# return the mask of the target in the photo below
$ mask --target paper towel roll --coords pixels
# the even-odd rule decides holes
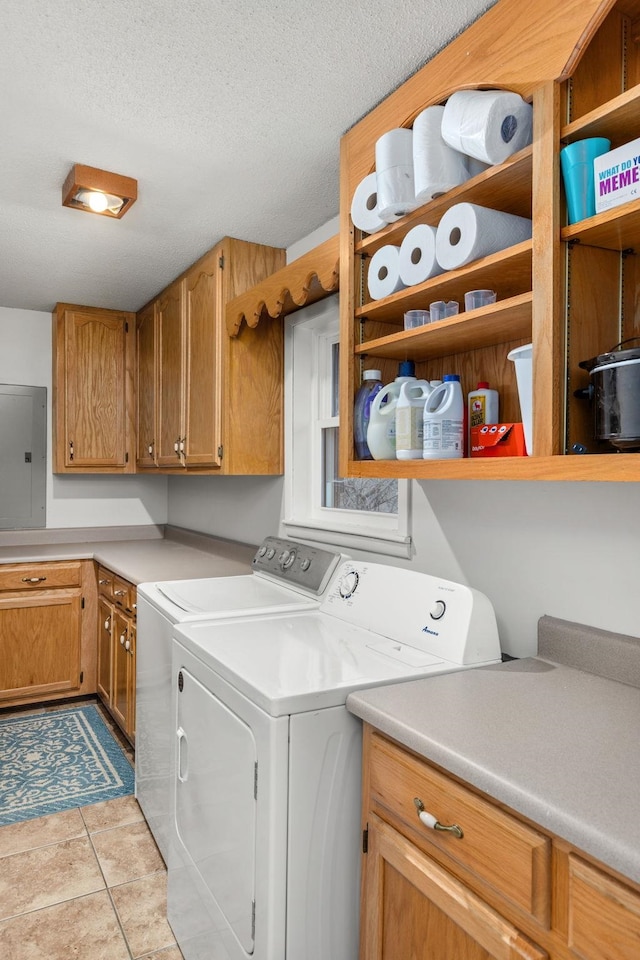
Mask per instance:
[[[377,191],[376,174],[372,173],[363,179],[355,190],[351,206],[351,218],[354,225],[361,230],[369,234],[373,234],[386,226],[387,222],[379,216],[377,209]]]
[[[530,238],[532,234],[532,223],[530,219],[469,203],[461,203],[453,206],[443,215],[437,228],[436,241],[436,255],[438,262],[444,270],[456,269],[481,257],[486,256]]]
[[[436,258],[436,228],[426,224],[420,224],[408,231],[400,246],[399,261],[399,270],[400,278],[406,287],[423,282],[436,275],[442,273],[442,269]]]
[[[378,214],[384,221],[391,222],[398,219],[417,207],[419,203],[415,198],[413,163],[413,133],[411,129],[398,128],[387,132],[377,140],[375,148],[376,166],[377,202]]]
[[[399,247],[394,245],[385,245],[375,252],[370,261],[367,277],[367,284],[370,296],[376,300],[386,297],[399,290],[403,289],[405,285],[402,281],[399,274]]]
[[[501,163],[509,156],[528,145],[532,139],[532,107],[517,94],[498,90],[461,90],[452,94],[445,105],[441,130],[443,138],[451,147],[479,160],[491,164]]]
[[[466,181],[470,175],[467,167],[465,155],[454,149],[443,140],[441,130],[444,107],[436,105],[425,109],[416,117],[413,127],[413,155],[415,190],[416,199],[421,203],[425,203],[445,193],[454,187]]]

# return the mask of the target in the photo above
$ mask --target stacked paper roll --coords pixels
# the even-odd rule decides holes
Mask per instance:
[[[475,176],[487,170],[491,165],[477,159],[468,155],[465,155],[465,162],[470,178]]]
[[[436,253],[437,261],[444,270],[456,269],[481,257],[487,256],[532,237],[532,223],[529,219],[469,203],[461,203],[453,206],[443,215],[438,226],[436,236]]]
[[[461,90],[452,94],[445,105],[442,120],[442,137],[451,147],[488,164],[501,163],[509,156],[532,142],[532,107],[517,94],[498,90]]]
[[[445,143],[441,132],[444,107],[436,105],[425,109],[416,117],[413,127],[413,157],[416,200],[420,203],[425,203],[445,193],[454,187],[466,181],[470,176],[464,154]]]
[[[385,245],[375,252],[370,261],[367,277],[367,284],[370,296],[375,300],[384,298],[399,290],[403,289],[405,285],[400,278],[399,267],[399,257],[400,247],[392,245]]]
[[[354,225],[361,230],[369,234],[373,234],[384,227],[387,222],[379,216],[377,205],[377,183],[376,174],[372,173],[363,179],[355,190],[351,206],[351,218]]]
[[[390,222],[400,218],[419,205],[415,198],[413,163],[413,134],[411,129],[398,128],[389,131],[378,139],[375,146],[375,153],[378,215],[385,221]]]
[[[399,258],[399,270],[400,278],[405,286],[409,286],[421,283],[434,276],[442,273],[442,268],[439,264],[436,257],[436,228],[426,224],[420,224],[408,231],[405,236],[400,247]]]

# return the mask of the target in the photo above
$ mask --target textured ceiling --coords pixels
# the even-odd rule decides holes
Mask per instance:
[[[337,214],[339,142],[342,134],[487,8],[492,0],[318,0],[48,0],[2,0],[0,23],[0,306],[49,311],[57,300],[135,311],[225,234],[286,248]],[[61,207],[61,187],[74,162],[102,168],[138,179],[138,200],[122,221],[82,213]]]

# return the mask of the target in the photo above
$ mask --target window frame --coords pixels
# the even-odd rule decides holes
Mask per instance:
[[[319,431],[324,427],[339,426],[338,416],[319,418],[322,403],[330,411],[331,367],[331,345],[339,341],[339,318],[338,295],[333,295],[299,310],[285,318],[284,344],[285,354],[285,461],[284,516],[282,522],[286,535],[312,541],[329,542],[338,546],[405,558],[412,556],[411,523],[411,486],[409,480],[398,480],[398,514],[390,514],[322,507],[322,448]]]

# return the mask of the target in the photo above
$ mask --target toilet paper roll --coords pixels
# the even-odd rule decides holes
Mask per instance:
[[[460,90],[451,95],[446,104],[442,118],[442,137],[452,148],[489,164],[501,163],[509,156],[532,142],[532,107],[517,94],[498,90]]]
[[[481,257],[486,256],[530,238],[532,234],[532,223],[530,219],[469,203],[461,203],[453,206],[443,215],[437,228],[436,241],[436,255],[438,262],[444,270],[456,269]]]
[[[425,203],[445,193],[454,187],[466,181],[470,176],[467,166],[465,155],[454,149],[443,140],[441,130],[444,107],[436,105],[425,109],[416,117],[413,127],[413,155],[415,190],[416,199],[421,203]]]
[[[491,164],[486,163],[468,155],[465,155],[465,162],[469,173],[469,177],[473,177],[485,171],[491,167]]]
[[[417,207],[419,203],[415,198],[413,163],[413,131],[405,128],[398,128],[389,131],[379,138],[375,145],[376,168],[377,200],[378,215],[385,221],[390,222],[398,219]]]
[[[375,252],[370,261],[367,277],[367,284],[370,296],[375,300],[382,299],[405,287],[399,275],[399,246],[385,245]]]
[[[387,221],[380,217],[377,208],[377,191],[376,174],[372,173],[363,179],[355,190],[351,206],[351,218],[354,225],[359,229],[369,234],[373,234],[386,226]]]
[[[436,259],[436,228],[426,224],[419,224],[408,232],[404,238],[400,247],[399,260],[399,270],[400,278],[405,286],[421,283],[434,276],[442,273],[442,268]]]

